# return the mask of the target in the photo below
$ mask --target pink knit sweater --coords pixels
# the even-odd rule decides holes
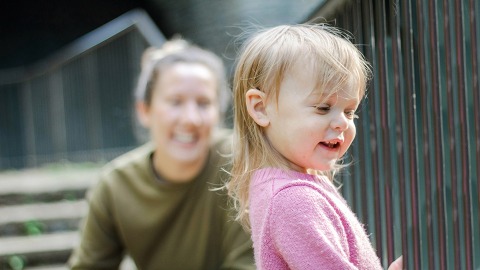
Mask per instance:
[[[258,269],[267,270],[296,269],[300,270],[317,269],[382,269],[379,260],[372,247],[363,227],[331,182],[327,179],[294,171],[285,171],[273,168],[259,169],[252,175],[250,190],[250,218],[255,259]]]

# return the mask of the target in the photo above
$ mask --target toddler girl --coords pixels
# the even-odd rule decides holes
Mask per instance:
[[[238,212],[237,218],[246,229],[251,229],[255,259],[258,269],[370,269],[382,269],[378,258],[361,224],[332,183],[335,172],[343,166],[339,162],[351,144],[356,134],[354,119],[358,117],[355,113],[364,94],[371,72],[369,65],[355,46],[336,28],[324,25],[284,25],[261,31],[246,42],[237,63],[234,80],[234,150],[232,178],[227,187],[231,196],[235,199]]]

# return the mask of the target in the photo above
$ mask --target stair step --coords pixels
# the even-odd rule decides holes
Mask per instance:
[[[87,204],[85,200],[81,200],[77,201],[65,201],[54,203],[42,203],[22,205],[6,206],[0,207],[0,225],[4,224],[24,222],[32,220],[40,221],[44,220],[63,219],[78,219],[83,217],[86,215],[88,208]]]
[[[25,270],[67,270],[69,269],[67,265],[63,264],[61,265],[48,265],[33,267],[27,267],[23,269]]]
[[[62,264],[66,266],[68,259],[71,254],[71,250],[62,250],[58,251],[52,251],[41,253],[33,253],[27,254],[11,255],[3,257],[0,257],[0,269],[13,269],[12,264],[16,266],[17,270],[22,264],[23,269],[35,267],[44,267],[47,269],[51,269],[47,266],[58,266]]]
[[[64,264],[60,264],[58,265],[46,265],[31,267],[25,267],[24,270],[67,270],[69,269],[68,265]],[[125,256],[125,257],[119,267],[119,270],[137,270],[137,269],[134,263],[129,256]]]
[[[79,243],[79,234],[76,230],[72,232],[58,232],[54,234],[47,234],[31,236],[11,237],[6,237],[0,238],[0,257],[3,257],[11,255],[38,253],[45,253],[59,251],[70,251],[75,245]]]
[[[27,194],[50,193],[66,190],[78,190],[87,189],[94,184],[98,176],[99,168],[92,168],[90,169],[78,169],[54,171],[36,170],[34,169],[21,172],[4,172],[0,174],[0,196],[10,194]]]
[[[76,200],[85,198],[86,193],[89,188],[95,184],[98,178],[99,168],[68,171],[48,171],[37,169],[33,169],[24,171],[6,172],[0,172],[0,206],[8,205],[31,204],[41,202],[53,202],[61,200]]]
[[[34,220],[23,222],[15,223],[11,223],[0,225],[0,237],[8,237],[30,235],[47,234],[54,233],[62,231],[74,231],[79,230],[79,226],[81,225],[81,217],[76,219],[66,219],[44,220],[40,221]]]
[[[24,270],[68,270],[66,263],[74,247],[79,243],[80,238],[78,227],[82,218],[87,214],[88,206],[85,197],[87,190],[95,184],[98,178],[99,168],[48,168],[32,169],[21,171],[14,171],[0,172],[0,269],[10,269],[10,263],[19,262],[24,264]],[[21,234],[33,234],[27,236]]]

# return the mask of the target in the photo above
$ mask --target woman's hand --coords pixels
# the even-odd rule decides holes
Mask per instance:
[[[401,256],[396,259],[396,260],[391,263],[388,269],[389,270],[402,270],[403,268],[403,256]]]

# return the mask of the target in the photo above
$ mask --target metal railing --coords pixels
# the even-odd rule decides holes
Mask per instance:
[[[135,132],[132,105],[132,93],[140,68],[141,55],[146,46],[160,45],[166,40],[145,12],[141,10],[133,10],[108,23],[84,36],[45,60],[30,66],[0,71],[0,169],[31,167],[49,163],[65,161],[75,162],[108,160],[129,148],[138,145]]]
[[[310,16],[309,20],[322,16],[351,32],[373,66],[374,78],[357,122],[357,137],[351,153],[355,163],[342,178],[343,193],[371,234],[371,239],[385,267],[399,255],[404,255],[406,269],[480,269],[479,179],[480,175],[480,98],[479,74],[480,55],[477,50],[480,43],[480,3],[475,0],[424,0],[356,1],[328,1],[317,11]]]

